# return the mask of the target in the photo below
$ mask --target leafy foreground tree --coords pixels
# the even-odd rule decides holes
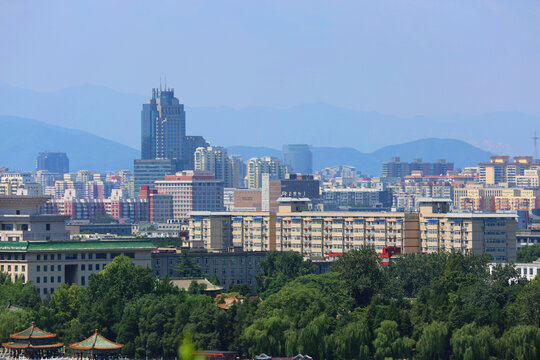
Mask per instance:
[[[0,275],[0,297],[6,301],[0,308],[0,340],[6,341],[10,333],[24,329],[33,320],[42,328],[59,334],[61,341],[68,343],[82,340],[98,328],[108,337],[124,344],[123,355],[132,358],[171,358],[177,356],[180,344],[191,334],[191,341],[196,349],[215,349],[236,351],[247,357],[264,352],[277,356],[292,356],[300,352],[309,354],[317,359],[370,359],[387,357],[426,359],[538,359],[539,335],[540,281],[515,280],[517,275],[512,264],[488,271],[486,257],[451,253],[404,256],[388,267],[380,267],[374,249],[364,248],[352,252],[336,261],[334,271],[325,274],[313,275],[313,265],[294,253],[272,255],[260,275],[265,286],[262,298],[246,296],[243,302],[226,309],[219,308],[213,299],[194,287],[189,291],[180,291],[167,279],[159,280],[147,269],[133,265],[130,259],[119,257],[99,274],[91,276],[87,287],[61,285],[51,297],[41,302],[34,286]],[[8,298],[24,309],[15,311],[5,308]]]
[[[478,328],[475,323],[470,323],[455,331],[453,334],[450,342],[453,354],[459,359],[468,360],[476,360],[489,359],[492,354],[495,355],[496,345],[496,340],[492,329],[487,326]]]
[[[535,279],[527,283],[521,290],[517,296],[517,298],[513,304],[509,306],[509,312],[511,316],[511,322],[514,324],[518,324],[531,325],[536,327],[540,327],[540,276],[537,276]]]
[[[381,290],[383,283],[383,274],[380,265],[380,258],[373,247],[364,246],[359,249],[354,249],[345,254],[333,264],[333,270],[340,274],[340,277],[345,281],[345,285],[358,306],[364,306],[370,303],[372,296]]]
[[[540,258],[540,244],[533,244],[535,245],[528,246],[524,246],[517,251],[517,262],[529,263],[535,261]]]
[[[394,321],[390,320],[385,320],[381,322],[380,327],[375,330],[375,339],[373,342],[373,346],[375,350],[375,359],[396,358],[408,358],[412,356],[413,348],[415,344],[414,340],[407,337],[401,338],[398,328],[398,324]]]
[[[434,322],[425,327],[420,338],[417,343],[417,354],[418,358],[427,360],[434,359],[444,359],[448,358],[448,329],[444,323],[438,322]]]
[[[540,330],[538,327],[528,326],[516,326],[505,332],[499,342],[499,350],[498,357],[507,359],[524,360],[540,359]]]
[[[317,267],[309,260],[304,260],[301,254],[294,252],[285,252],[271,251],[266,253],[266,258],[259,263],[259,270],[256,275],[257,287],[257,293],[265,298],[272,294],[276,293],[288,282],[300,276],[314,273]]]
[[[100,328],[101,332],[106,336],[116,337],[117,332],[115,328],[121,321],[124,309],[127,303],[139,297],[152,292],[156,283],[151,269],[135,266],[129,257],[119,256],[114,259],[112,263],[106,266],[104,270],[99,273],[91,275],[86,289],[82,295],[79,317],[81,323],[85,327],[86,332],[91,333],[92,329]]]
[[[193,259],[188,256],[188,250],[183,250],[180,255],[178,262],[175,267],[174,270],[177,276],[182,277],[187,277],[191,278],[196,277],[202,277],[202,271],[201,267],[196,264]]]

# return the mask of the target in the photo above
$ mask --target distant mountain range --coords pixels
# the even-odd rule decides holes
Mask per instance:
[[[67,152],[70,162],[70,170],[74,171],[82,169],[95,170],[110,170],[133,169],[133,159],[140,157],[140,151],[110,140],[99,137],[84,131],[68,129],[48,124],[35,120],[10,116],[0,116],[0,127],[2,135],[0,141],[0,166],[6,166],[13,170],[26,171],[35,170],[36,158],[37,154],[42,151],[56,151]]]
[[[109,170],[132,169],[134,159],[139,158],[140,151],[113,141],[99,137],[84,131],[68,129],[25,118],[9,116],[0,116],[0,128],[5,135],[0,142],[0,166],[6,166],[13,170],[34,170],[36,155],[42,151],[58,151],[67,152],[70,162],[70,171],[83,169],[92,170]],[[314,169],[318,170],[327,167],[337,165],[352,165],[364,174],[379,175],[381,171],[381,163],[389,160],[395,156],[400,156],[403,161],[410,161],[416,158],[421,158],[425,161],[435,161],[443,157],[450,161],[454,161],[457,167],[472,166],[482,161],[486,161],[493,154],[459,140],[451,139],[425,139],[397,145],[384,147],[372,153],[363,153],[353,148],[313,147]],[[267,147],[232,146],[228,148],[229,154],[240,154],[245,161],[252,157],[271,156],[282,158],[281,150]]]
[[[502,112],[478,115],[454,115],[442,117],[419,117],[406,118],[337,107],[322,103],[311,103],[284,109],[264,107],[253,107],[238,109],[226,107],[192,107],[186,104],[187,128],[188,135],[202,135],[213,144],[224,146],[244,145],[277,148],[289,143],[306,143],[318,147],[350,147],[368,153],[389,145],[404,143],[425,138],[452,138],[462,140],[485,150],[500,154],[519,155],[532,155],[534,151],[532,136],[536,128],[540,131],[540,116],[530,115],[517,112]],[[19,88],[0,82],[0,114],[37,119],[53,125],[80,130],[136,148],[140,147],[140,111],[143,103],[147,101],[151,88],[146,95],[120,93],[102,86],[84,85],[51,92],[40,92]]]
[[[458,169],[467,166],[475,166],[480,162],[486,161],[494,154],[473,146],[461,140],[449,139],[435,139],[431,138],[414,141],[397,145],[386,146],[372,153],[364,153],[352,148],[313,147],[313,166],[315,171],[323,168],[338,165],[348,165],[356,167],[356,169],[364,174],[374,176],[381,175],[382,163],[390,161],[392,157],[399,156],[402,161],[410,161],[419,158],[427,162],[433,162],[444,158],[449,162],[453,162]],[[232,146],[228,148],[228,153],[241,155],[245,161],[253,157],[270,156],[282,158],[282,152],[276,149],[263,147]]]

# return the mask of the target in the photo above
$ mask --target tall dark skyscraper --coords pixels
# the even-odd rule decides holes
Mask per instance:
[[[169,88],[164,90],[160,89],[152,89],[152,98],[148,100],[148,104],[143,104],[143,108],[141,112],[141,148],[143,160],[160,159],[173,159],[176,163],[177,170],[183,169],[186,159],[184,154],[186,137],[185,130],[185,114],[184,107],[174,95],[174,89]]]
[[[283,161],[284,165],[289,166],[292,172],[303,174],[312,174],[312,155],[311,146],[304,144],[290,144],[288,145],[283,145]]]
[[[63,174],[69,172],[69,160],[65,152],[40,152],[37,157],[36,162],[36,170],[48,170],[49,172]]]

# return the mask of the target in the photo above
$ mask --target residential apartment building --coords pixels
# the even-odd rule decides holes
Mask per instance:
[[[35,182],[33,177],[31,173],[21,172],[13,172],[5,171],[0,173],[0,195],[23,195],[38,196],[43,194],[42,190],[41,185]]]
[[[517,156],[513,157],[513,161],[510,161],[510,156],[490,156],[490,162],[478,164],[480,173],[480,182],[487,185],[496,185],[500,183],[507,183],[514,186],[517,182],[517,177],[525,175],[525,170],[537,169],[540,165],[540,163],[534,162],[533,156]]]
[[[425,175],[433,175],[437,176],[441,175],[445,175],[450,171],[454,171],[454,163],[447,163],[445,159],[441,159],[434,163],[424,162],[420,159],[416,159],[411,162],[402,162],[399,157],[395,157],[389,162],[382,163],[382,171],[383,177],[403,178],[409,175],[414,171],[420,171]]]
[[[194,154],[194,169],[197,171],[206,171],[214,174],[216,180],[222,181],[225,187],[233,187],[232,178],[232,169],[230,160],[227,154],[227,150],[225,148],[216,146],[210,146],[208,147],[201,147],[197,148]]]
[[[540,186],[540,169],[527,169],[529,170],[524,170],[524,171],[523,175],[517,175],[516,178],[516,186],[520,188],[539,188]]]
[[[148,199],[134,199],[130,198],[124,199],[120,198],[98,199],[71,199],[51,199],[42,206],[41,214],[54,214],[65,215],[71,220],[81,220],[92,219],[98,217],[109,216],[115,219],[129,220],[131,222],[144,222],[150,220],[150,212]]]
[[[278,180],[283,179],[286,173],[287,173],[286,169],[282,164],[280,160],[274,157],[263,157],[261,158],[254,158],[250,159],[247,163],[247,182],[248,188],[261,188],[263,184],[262,183],[262,174],[269,174],[271,180]]]
[[[323,257],[334,256],[364,245],[373,246],[380,254],[385,246],[398,246],[403,254],[455,249],[463,252],[486,253],[493,255],[494,261],[508,261],[515,260],[516,244],[516,223],[515,214],[476,214],[451,212],[451,199],[419,200],[419,211],[415,212],[319,212],[307,211],[307,201],[297,199],[281,199],[279,212],[242,212],[208,213],[195,212],[191,214],[189,225],[191,247],[211,249],[212,244],[218,244],[222,247],[233,246],[242,246],[245,251],[265,251],[269,250],[294,251],[310,257]],[[214,232],[206,231],[214,221],[214,227],[220,229],[221,239],[212,239]],[[225,226],[230,220],[231,226]]]
[[[331,187],[322,189],[322,200],[325,209],[329,210],[347,207],[347,208],[370,207],[392,207],[392,193],[389,189],[382,190],[375,188],[368,188],[346,187],[348,188]]]
[[[223,202],[223,197],[224,189],[223,182],[215,179],[214,175],[208,172],[186,170],[186,171],[179,172],[174,175],[165,176],[164,180],[154,182],[158,194],[172,195],[173,207],[173,219],[184,219],[188,217],[189,212],[196,211],[222,211],[224,207]]]
[[[454,207],[461,210],[476,211],[498,212],[503,211],[516,211],[523,210],[530,211],[539,207],[540,189],[534,189],[512,188],[492,186],[486,187],[477,185],[460,188],[454,188]]]
[[[184,170],[195,170],[195,161],[194,163],[195,153],[196,149],[200,147],[206,148],[211,145],[205,140],[203,136],[186,136],[185,141],[185,153]]]
[[[246,176],[246,165],[242,159],[241,155],[232,155],[229,157],[231,166],[231,184],[233,188],[245,188],[246,186],[245,180]]]

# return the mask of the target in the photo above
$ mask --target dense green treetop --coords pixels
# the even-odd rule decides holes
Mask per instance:
[[[96,327],[110,339],[124,344],[122,355],[139,358],[176,358],[182,341],[185,348],[231,350],[246,356],[253,356],[262,352],[275,356],[292,356],[298,353],[308,354],[317,359],[382,359],[386,358],[431,359],[538,359],[540,352],[540,278],[530,281],[519,277],[513,264],[495,267],[489,272],[486,256],[452,253],[402,256],[389,266],[381,266],[373,248],[361,248],[350,252],[335,261],[332,273],[314,274],[314,265],[297,254],[272,252],[261,264],[259,291],[264,296],[251,296],[246,285],[232,288],[245,296],[242,301],[222,310],[217,301],[194,286],[188,291],[179,290],[167,279],[160,280],[154,277],[150,269],[134,266],[129,258],[119,256],[101,272],[90,277],[87,287],[63,284],[50,296],[43,301],[39,299],[34,285],[0,274],[0,341],[7,341],[10,333],[22,330],[33,320],[44,330],[55,332],[67,345],[90,336]],[[22,309],[9,310],[6,302],[10,300]],[[184,269],[193,270],[193,264],[187,263]]]

